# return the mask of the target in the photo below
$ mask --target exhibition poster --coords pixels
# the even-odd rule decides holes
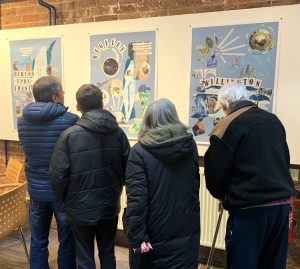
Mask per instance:
[[[279,22],[265,22],[259,23],[206,27],[192,28],[191,66],[190,81],[189,112],[189,124],[192,128],[195,140],[200,143],[209,141],[209,137],[215,125],[224,115],[218,103],[217,96],[220,89],[223,85],[232,82],[241,84],[246,87],[248,98],[261,108],[271,112],[274,112],[274,101],[276,88],[276,68]]]
[[[29,103],[34,101],[32,90],[32,86],[35,81],[42,76],[53,75],[61,79],[62,77],[61,43],[61,38],[45,38],[43,39],[17,40],[9,42],[10,48],[11,76],[11,88],[14,123],[14,129],[17,129],[17,118],[21,116],[24,107]]]
[[[91,82],[97,86],[102,90],[104,103],[104,109],[108,110],[116,117],[117,121],[129,138],[137,138],[141,122],[148,104],[155,99],[156,50],[156,31],[144,31],[142,32],[133,32],[108,34],[90,35],[90,54]]]

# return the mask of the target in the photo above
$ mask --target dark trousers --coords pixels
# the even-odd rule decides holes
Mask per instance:
[[[245,209],[240,209],[231,212],[227,223],[226,238],[225,238],[227,254],[227,269],[283,269],[286,267],[286,263],[288,244],[288,225],[290,205],[276,205],[278,206],[261,207],[257,207]]]
[[[78,269],[95,269],[94,248],[94,241],[96,237],[98,249],[98,254],[100,261],[101,269],[116,269],[116,262],[114,250],[114,243],[117,228],[118,218],[110,220],[110,219],[98,221],[98,225],[92,226],[85,226],[71,225],[72,229],[75,240],[76,248],[76,260]]]
[[[30,269],[49,269],[48,258],[49,254],[48,249],[48,239],[51,222],[53,215],[56,217],[57,227],[59,245],[57,261],[59,269],[76,269],[75,256],[75,245],[70,225],[66,221],[66,214],[64,211],[60,202],[50,202],[38,201],[31,199],[30,202],[29,219],[31,234],[30,257]]]

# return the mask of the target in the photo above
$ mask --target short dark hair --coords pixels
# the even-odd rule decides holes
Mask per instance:
[[[78,104],[79,104],[81,112],[85,112],[92,109],[102,109],[103,105],[103,95],[101,90],[96,86],[92,84],[83,84],[78,90],[76,94],[76,99]]]
[[[33,85],[33,95],[35,99],[36,102],[53,102],[53,96],[58,94],[56,93],[58,93],[60,87],[62,87],[61,83],[59,79],[53,76],[44,76],[35,81]]]

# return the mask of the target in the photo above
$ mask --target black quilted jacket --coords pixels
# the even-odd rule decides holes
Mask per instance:
[[[55,194],[63,201],[69,223],[77,225],[93,225],[102,219],[110,219],[114,218],[118,215],[120,208],[120,197],[124,183],[126,165],[130,148],[128,140],[124,132],[118,125],[113,115],[107,111],[96,109],[85,113],[79,121],[72,127],[63,132],[57,143],[51,160],[50,169],[50,178]]]

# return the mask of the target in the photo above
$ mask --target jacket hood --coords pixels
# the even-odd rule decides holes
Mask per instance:
[[[164,162],[172,163],[180,161],[192,155],[195,145],[192,134],[188,133],[187,129],[184,125],[180,124],[170,124],[156,129],[152,129],[147,131],[139,137],[139,141],[143,147],[157,158]]]
[[[36,103],[31,103],[25,106],[23,110],[23,118],[28,121],[30,122],[37,123],[47,122],[52,120],[60,116],[66,112],[67,108],[63,105],[58,103],[50,102],[45,102],[47,103],[41,102],[34,102]]]
[[[110,134],[115,133],[118,129],[119,127],[115,117],[109,111],[105,110],[98,109],[94,109],[88,111],[83,114],[81,118],[76,124],[83,127],[84,128],[100,134]]]

